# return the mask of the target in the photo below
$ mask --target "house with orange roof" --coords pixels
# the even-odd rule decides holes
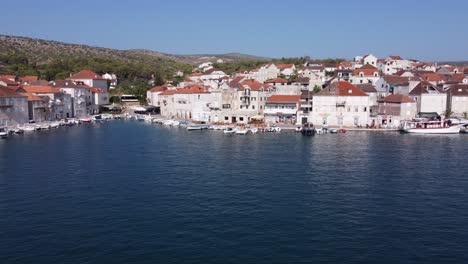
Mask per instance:
[[[0,126],[9,126],[18,124],[22,124],[28,122],[28,107],[27,96],[18,93],[6,87],[7,86],[0,85]]]
[[[55,80],[49,85],[59,90],[68,95],[68,97],[64,98],[64,109],[63,118],[69,118],[74,117],[78,118],[88,116],[92,114],[93,107],[93,96],[92,87],[87,85],[82,82],[76,82],[68,79],[66,80]]]
[[[70,80],[79,83],[83,83],[91,87],[95,87],[108,91],[108,81],[100,75],[92,71],[88,70],[83,70],[79,72],[71,75],[67,80]]]
[[[444,90],[429,82],[425,81],[422,81],[417,85],[409,92],[409,96],[417,103],[417,109],[418,113],[421,112],[436,112],[440,115],[444,114],[447,109],[447,94]]]
[[[279,72],[279,74],[285,76],[285,77],[289,77],[294,74],[296,73],[296,66],[293,64],[277,64],[276,67],[278,68]]]
[[[399,94],[391,94],[381,99],[378,103],[378,117],[375,122],[375,123],[370,125],[377,127],[377,126],[397,128],[400,126],[401,121],[406,120],[410,120],[417,116],[417,105],[415,101],[407,95]]]
[[[265,106],[264,114],[265,118],[265,123],[274,124],[284,124],[295,125],[297,121],[297,114],[300,105],[301,95],[273,95],[269,97],[268,96]]]
[[[248,75],[244,76],[250,79],[253,79],[261,83],[263,83],[267,80],[273,79],[277,78],[280,71],[275,64],[271,63],[267,64],[265,64],[260,67],[257,69],[250,71]]]
[[[380,74],[379,69],[376,67],[369,64],[365,64],[365,65],[359,68],[355,68],[353,72],[353,75],[354,76],[350,77],[349,81],[354,84],[359,84],[370,83],[375,84],[379,78]]]
[[[331,126],[346,127],[365,126],[369,124],[370,116],[370,102],[369,95],[364,92],[350,82],[334,80],[330,85],[313,95],[312,105],[314,110],[309,114],[309,119],[315,126]]]
[[[41,97],[36,95],[32,93],[20,93],[23,95],[27,97],[28,107],[28,117],[30,121],[39,122],[48,121],[50,117],[49,97]]]

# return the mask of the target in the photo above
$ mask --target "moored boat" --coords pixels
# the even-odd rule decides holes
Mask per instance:
[[[7,138],[9,134],[8,131],[9,130],[5,127],[0,127],[0,138]]]
[[[224,134],[234,134],[237,130],[236,128],[230,127],[226,127],[223,131]]]
[[[187,125],[187,130],[190,131],[203,130],[208,129],[208,126],[204,125],[201,125],[193,124],[188,126]]]
[[[405,133],[426,134],[456,134],[460,133],[461,125],[454,125],[448,120],[414,120],[412,121],[403,121],[400,128],[400,131]]]

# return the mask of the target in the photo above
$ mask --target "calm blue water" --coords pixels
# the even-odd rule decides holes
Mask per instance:
[[[355,263],[468,263],[468,167],[467,163],[468,135],[426,136],[357,132],[340,135],[324,135],[307,138],[292,133],[231,136],[215,131],[188,132],[180,129],[127,121],[115,121],[100,125],[86,125],[0,140],[0,263]]]

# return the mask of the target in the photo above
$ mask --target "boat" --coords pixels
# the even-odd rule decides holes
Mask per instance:
[[[235,133],[237,129],[232,127],[228,127],[224,129],[223,132],[225,134],[233,134]]]
[[[78,120],[82,123],[91,123],[92,122],[92,118],[86,117],[82,118],[81,118]]]
[[[253,128],[251,128],[250,131],[252,134],[257,134],[259,131],[259,129],[255,127]]]
[[[50,125],[47,123],[42,123],[40,124],[39,125],[41,130],[46,130],[50,129]]]
[[[316,131],[313,124],[304,124],[302,128],[301,129],[301,133],[305,136],[314,136],[316,132]]]
[[[240,135],[247,135],[249,130],[247,129],[237,129],[235,132],[235,134]]]
[[[278,133],[281,132],[281,128],[280,127],[272,126],[271,127],[267,127],[266,130],[266,132],[274,132]]]
[[[58,128],[60,126],[60,122],[51,122],[50,124],[50,128]]]
[[[21,128],[24,132],[32,132],[36,131],[36,127],[32,125],[27,125]]]
[[[403,121],[400,128],[400,131],[405,133],[426,134],[456,134],[460,133],[461,129],[461,125],[452,125],[449,120],[426,120],[417,119],[410,121]]]
[[[9,134],[8,129],[5,127],[0,127],[0,138],[7,138]]]
[[[329,133],[335,134],[339,132],[338,131],[336,128],[330,128],[329,131]]]
[[[204,130],[209,128],[205,125],[201,125],[193,124],[192,125],[188,125],[187,128],[188,132],[189,131]]]
[[[339,133],[346,133],[347,131],[348,130],[342,128],[337,131]]]
[[[296,133],[298,133],[302,132],[302,127],[296,127],[295,129]]]

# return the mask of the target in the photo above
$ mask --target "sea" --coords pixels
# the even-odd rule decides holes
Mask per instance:
[[[326,134],[307,137],[291,132],[230,135],[217,131],[189,131],[185,129],[141,122],[116,120],[97,124],[88,124],[14,136],[0,142],[0,263],[223,263],[468,263],[468,135],[413,135],[394,132],[350,132],[343,134]]]

